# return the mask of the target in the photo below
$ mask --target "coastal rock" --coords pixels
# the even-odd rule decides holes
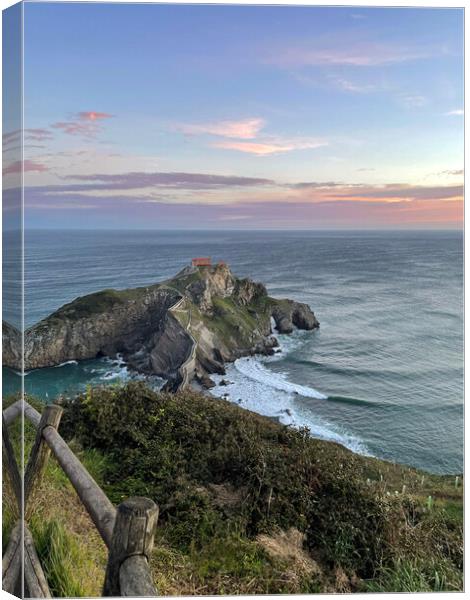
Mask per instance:
[[[21,369],[21,334],[19,330],[12,325],[5,321],[2,321],[2,357],[3,365],[15,369]]]
[[[196,377],[197,381],[201,384],[202,387],[206,389],[210,389],[216,386],[215,382],[206,374],[197,374]]]
[[[154,287],[120,291],[108,290],[80,298],[63,307],[25,332],[25,370],[57,365],[70,360],[81,360],[105,356],[114,356],[121,352],[126,359],[136,358],[132,362],[140,371],[160,374],[160,370],[152,367],[152,357],[148,346],[155,346],[169,325],[165,318],[169,309],[176,301],[178,297],[176,291]],[[169,357],[170,351],[166,352],[163,343],[161,351]],[[172,350],[177,349],[174,344]]]
[[[192,301],[204,311],[209,312],[214,308],[213,301],[213,297],[222,298],[227,298],[233,294],[236,284],[236,279],[227,265],[217,265],[211,269],[205,269],[199,270],[195,266],[191,274],[197,276],[194,280],[190,282],[186,289],[186,293],[191,297]]]
[[[224,263],[210,267],[187,267],[170,280],[148,287],[125,290],[106,290],[79,298],[64,306],[25,332],[25,369],[50,367],[72,360],[81,360],[120,354],[131,367],[142,373],[155,374],[167,380],[165,390],[174,391],[184,388],[196,377],[204,387],[214,386],[208,375],[215,373],[225,375],[224,364],[245,356],[256,354],[272,355],[279,344],[271,332],[271,317],[275,320],[277,331],[288,334],[295,327],[311,331],[320,325],[308,306],[291,300],[280,300],[269,297],[265,286],[250,279],[238,279]],[[15,328],[8,324],[3,324],[3,365],[16,369],[21,368],[21,336]]]
[[[276,325],[277,332],[282,333],[292,333],[294,326],[300,329],[308,330],[312,330],[319,327],[319,323],[314,314],[308,305],[290,300],[279,300],[274,303],[272,314]]]

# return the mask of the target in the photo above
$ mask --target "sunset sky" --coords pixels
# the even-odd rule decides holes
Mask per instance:
[[[29,3],[25,4],[25,219],[29,227],[78,228],[277,228],[281,229],[388,228],[450,228],[463,227],[463,11],[459,9],[398,9],[201,6],[57,4]],[[17,186],[15,151],[19,142],[18,133],[6,127],[4,135],[6,186]]]

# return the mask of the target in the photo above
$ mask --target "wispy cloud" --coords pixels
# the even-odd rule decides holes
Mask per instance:
[[[9,164],[3,168],[3,175],[13,174],[17,174],[23,172],[44,172],[49,170],[47,166],[43,164],[33,160],[25,160],[23,161],[16,161]]]
[[[265,123],[264,119],[260,118],[250,118],[239,120],[229,120],[214,122],[195,124],[187,124],[183,123],[176,126],[176,129],[187,135],[193,135],[206,134],[223,137],[243,139],[252,139],[256,137],[260,130],[264,127]]]
[[[70,135],[74,135],[86,137],[88,138],[95,137],[97,130],[94,126],[88,123],[74,122],[56,122],[51,125],[52,128],[60,130],[64,133]]]
[[[368,84],[355,82],[341,77],[332,77],[331,80],[334,85],[343,91],[355,93],[364,94],[375,92],[379,89],[377,85],[373,84]]]
[[[36,141],[40,142],[49,140],[53,138],[53,133],[49,130],[45,128],[28,128],[24,130],[24,134],[25,140]]]
[[[214,147],[242,152],[259,156],[263,156],[286,153],[297,150],[304,150],[317,148],[328,145],[326,141],[300,138],[301,139],[287,139],[275,138],[275,139],[256,142],[222,141],[212,143]]]
[[[212,147],[260,156],[264,156],[285,153],[295,150],[311,149],[326,145],[326,141],[307,138],[285,138],[278,136],[258,135],[267,123],[263,118],[251,118],[243,120],[224,121],[199,124],[180,124],[175,127],[180,131],[189,135],[208,135],[218,138],[223,138],[209,143]]]
[[[24,141],[38,141],[42,142],[53,138],[53,133],[46,128],[25,128],[23,131],[23,137]],[[3,134],[2,139],[4,147],[8,147],[9,144],[13,143],[18,144],[21,139],[21,130],[15,130]]]
[[[460,116],[464,115],[464,110],[462,109],[455,109],[445,113],[446,116]]]
[[[51,125],[52,128],[59,130],[68,135],[77,136],[87,139],[94,139],[103,129],[103,128],[100,122],[113,117],[113,115],[104,112],[92,111],[81,111],[73,115],[70,120],[56,122]]]
[[[464,169],[456,169],[454,170],[444,170],[434,174],[431,175],[433,175],[437,174],[438,175],[459,176],[463,176],[464,174]]]
[[[272,227],[284,229],[288,228],[323,227],[404,227],[421,225],[440,228],[444,226],[461,227],[463,212],[463,203],[461,197],[439,200],[437,196],[447,196],[445,188],[434,192],[429,188],[431,199],[427,199],[422,191],[414,193],[415,199],[370,197],[359,201],[352,195],[348,197],[333,197],[333,190],[308,189],[300,190],[297,196],[289,190],[280,189],[277,197],[270,193],[258,197],[253,191],[248,202],[245,194],[236,200],[215,202],[201,201],[201,194],[197,193],[197,201],[174,199],[169,195],[157,194],[152,197],[138,197],[134,193],[126,195],[121,193],[111,197],[95,197],[72,193],[58,196],[50,193],[45,188],[25,188],[25,199],[28,218],[37,218],[50,227],[51,219],[63,223],[64,216],[60,212],[63,208],[77,219],[84,207],[92,211],[94,223],[120,226],[124,217],[127,223],[139,226],[179,227],[198,228],[219,227],[226,223],[229,227],[238,221],[243,222],[245,228]],[[82,223],[86,225],[86,214]],[[355,187],[351,194],[358,192]],[[6,190],[14,194],[16,190]]]
[[[271,185],[275,183],[271,179],[225,175],[177,172],[130,172],[132,173],[111,174],[69,175],[64,179],[85,182],[85,184],[71,184],[54,186],[54,191],[77,191],[102,189],[115,190],[123,190],[155,187],[192,190],[209,189],[225,187],[239,187]]]
[[[99,122],[114,116],[106,112],[90,111],[81,111],[73,114],[68,120],[56,122],[50,125],[50,128],[25,128],[23,131],[23,140],[26,142],[44,142],[54,139],[54,129],[59,130],[67,134],[77,136],[81,136],[87,139],[93,139],[103,129]],[[14,130],[3,134],[2,138],[4,150],[10,150],[10,144],[18,145],[21,140],[21,130]]]
[[[428,101],[426,97],[420,94],[416,94],[402,93],[397,96],[398,103],[405,107],[409,109],[420,108],[426,105]]]
[[[76,114],[76,118],[80,120],[87,121],[94,121],[99,120],[108,119],[114,116],[106,112],[88,111],[82,111],[77,113]]]
[[[402,183],[384,184],[347,183],[339,181],[309,181],[288,183],[269,179],[205,173],[163,172],[131,172],[119,174],[106,174],[72,175],[65,178],[69,183],[54,185],[28,187],[28,193],[36,198],[62,199],[97,198],[114,198],[121,202],[126,196],[129,203],[140,201],[190,203],[197,205],[238,204],[245,202],[247,190],[250,190],[250,202],[308,203],[343,202],[353,203],[438,202],[463,201],[463,185],[422,186]]]
[[[321,66],[340,66],[371,67],[408,62],[434,57],[438,51],[433,48],[408,47],[400,45],[388,45],[376,43],[353,43],[346,48],[328,47],[318,47],[307,45],[287,48],[278,52],[265,61],[282,67]]]
[[[369,201],[374,200],[399,201],[416,201],[421,200],[432,201],[437,200],[441,201],[451,199],[462,199],[463,193],[463,186],[459,185],[455,186],[415,186],[407,184],[388,184],[386,185],[345,187],[341,190],[333,190],[330,196],[335,199],[343,199],[351,201],[364,200]]]

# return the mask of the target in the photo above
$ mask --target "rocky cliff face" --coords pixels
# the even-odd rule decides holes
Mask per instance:
[[[119,291],[107,290],[76,299],[25,332],[25,370],[52,366],[71,360],[80,360],[122,353],[131,366],[144,373],[153,373],[167,379],[169,390],[186,386],[194,377],[203,378],[213,372],[224,373],[224,364],[241,356],[257,353],[272,353],[277,343],[271,332],[271,316],[279,332],[288,333],[295,327],[310,330],[320,325],[307,305],[288,300],[279,300],[269,297],[264,286],[249,279],[237,279],[226,264],[212,267],[187,267],[171,280],[150,287]],[[3,336],[3,365],[17,369],[21,367],[20,333],[13,327],[4,323]]]
[[[20,331],[8,323],[3,320],[2,327],[2,359],[3,365],[15,369],[21,369],[21,336]]]
[[[41,322],[26,331],[25,338],[25,369],[30,369],[56,365],[69,360],[80,360],[102,356],[111,356],[121,353],[128,356],[138,352],[148,339],[150,333],[158,333],[168,309],[177,300],[177,293],[171,290],[155,288],[144,288],[136,294],[117,293],[111,290],[81,298],[63,307]]]

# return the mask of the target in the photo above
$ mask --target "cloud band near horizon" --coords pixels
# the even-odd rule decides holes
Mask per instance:
[[[121,222],[137,227],[146,227],[150,221],[159,225],[201,228],[208,227],[279,228],[340,227],[404,227],[461,228],[463,216],[463,186],[414,186],[400,183],[383,185],[351,184],[340,182],[277,182],[271,179],[219,175],[204,173],[162,172],[147,173],[132,172],[112,175],[106,174],[72,175],[65,177],[70,183],[46,186],[32,186],[25,188],[25,218],[32,218],[35,223],[54,221],[56,212],[73,224],[77,215],[93,215],[95,228],[114,221],[118,214]],[[14,188],[6,191],[4,209],[8,211],[18,199]]]

